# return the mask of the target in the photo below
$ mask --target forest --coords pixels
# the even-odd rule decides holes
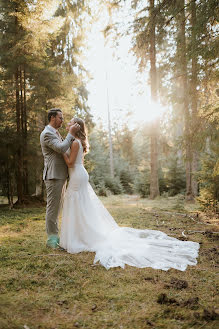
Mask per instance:
[[[42,178],[43,162],[39,141],[39,134],[47,123],[47,110],[53,107],[62,107],[65,117],[65,123],[75,115],[84,119],[89,130],[90,152],[86,158],[86,167],[90,176],[90,181],[99,195],[122,194],[136,194],[153,199],[160,195],[173,196],[179,194],[184,195],[186,200],[197,199],[202,207],[217,212],[219,193],[218,103],[219,91],[217,84],[218,70],[217,1],[153,0],[146,2],[140,0],[132,1],[43,1],[1,0],[1,28],[0,86],[1,126],[0,130],[1,146],[1,195],[7,198],[11,208],[15,202],[20,205],[28,201],[28,196],[42,197],[45,193]],[[87,83],[91,77],[82,60],[89,29],[101,13],[102,7],[107,7],[109,20],[103,31],[106,37],[110,36],[114,49],[123,35],[129,35],[131,39],[131,51],[135,57],[138,70],[148,72],[148,81],[141,81],[142,84],[149,84],[152,101],[164,104],[169,109],[164,115],[149,123],[143,123],[132,129],[127,125],[128,117],[119,126],[116,121],[111,123],[109,140],[109,131],[100,125],[96,125],[88,99]],[[117,19],[124,6],[128,6],[131,17],[126,25]],[[65,129],[61,132],[65,135]]]
[[[1,168],[0,191],[0,294],[0,329],[68,329],[77,328],[100,329],[216,329],[219,318],[218,273],[219,159],[218,14],[218,1],[212,0],[0,0],[0,162]],[[94,261],[94,250],[72,253],[59,247],[60,225],[64,220],[58,222],[57,248],[49,247],[45,227],[46,191],[43,179],[44,162],[40,142],[40,134],[48,123],[47,114],[51,108],[62,108],[64,122],[59,130],[64,139],[68,121],[74,117],[82,118],[86,123],[90,148],[83,161],[91,184],[98,197],[89,204],[108,211],[119,227],[120,232],[126,229],[142,233],[141,239],[148,235],[149,254],[137,257],[140,261],[153,257],[150,247],[154,242],[158,266],[137,266],[127,263],[124,268],[120,264],[108,270]],[[88,210],[89,227],[97,231],[104,225],[105,214],[98,223]],[[187,270],[180,270],[175,266],[187,257]],[[188,247],[188,254],[179,246],[192,246],[194,241],[199,252]],[[163,249],[158,247],[164,235],[168,240]],[[169,259],[173,260],[170,269],[164,266]],[[82,221],[80,234],[87,229]],[[150,237],[151,232],[157,235],[153,242]],[[104,242],[111,236],[107,229]],[[122,247],[116,253],[123,255]]]

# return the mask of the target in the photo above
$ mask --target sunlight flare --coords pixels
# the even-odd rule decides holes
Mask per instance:
[[[156,120],[160,117],[161,117],[165,110],[165,109],[159,102],[149,101],[147,105],[146,104],[145,109],[142,108],[141,112],[140,121],[147,122],[152,122]]]

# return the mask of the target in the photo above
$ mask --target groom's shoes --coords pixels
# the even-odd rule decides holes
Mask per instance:
[[[48,238],[46,246],[53,249],[57,249],[61,248],[59,246],[59,237],[56,235],[50,235]]]
[[[65,249],[58,244],[58,248],[57,249],[61,251],[67,251]]]

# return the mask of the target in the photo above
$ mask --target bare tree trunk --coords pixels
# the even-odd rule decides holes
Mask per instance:
[[[152,199],[156,198],[159,194],[159,190],[158,171],[158,141],[157,143],[158,136],[157,127],[157,123],[156,123],[152,126],[150,146],[151,160],[151,168],[150,187],[150,198]]]
[[[22,147],[21,149],[22,142],[22,134],[21,113],[20,95],[19,84],[19,75],[20,71],[19,66],[17,66],[14,75],[15,87],[16,117],[16,123],[17,141],[16,162],[16,169],[17,189],[17,196],[18,198],[17,203],[20,204],[23,202],[23,168]],[[15,17],[15,21],[16,33],[17,33],[19,28],[18,25],[18,20],[16,15]],[[17,5],[16,3],[15,12],[18,12]]]
[[[35,167],[35,195],[40,198],[43,199],[44,195],[44,191],[43,172],[44,162],[41,149],[37,149],[37,156],[39,160],[37,163]],[[47,116],[48,107],[46,103],[45,106],[45,112],[44,110],[42,117],[41,115],[38,121],[38,127],[40,133],[43,129],[46,124],[47,126],[48,121]]]
[[[108,77],[108,67],[106,63],[105,70],[106,88],[107,104],[108,122],[108,133],[109,147],[110,165],[110,174],[113,179],[114,177],[114,168],[113,149],[112,138],[111,127],[110,108],[109,90]],[[111,13],[109,10],[109,25],[111,24],[111,20],[112,18]],[[107,41],[106,36],[104,35],[105,40],[104,45],[104,51],[107,43]]]
[[[150,166],[151,166],[150,189],[150,198],[153,199],[159,195],[159,191],[158,168],[158,146],[159,126],[159,120],[153,123],[153,126],[151,130],[151,140],[150,144],[151,160]],[[157,102],[157,81],[156,58],[156,50],[155,29],[155,25],[154,4],[154,0],[150,0],[149,20],[150,28],[150,71],[151,94],[152,101]]]
[[[43,174],[42,176],[43,170],[43,164],[42,153],[38,151],[37,152],[38,158],[39,160],[36,166],[35,167],[36,182],[35,193],[36,196],[43,198],[44,191],[43,188]]]
[[[24,129],[23,136],[24,154],[24,190],[26,195],[30,194],[29,193],[28,186],[28,162],[27,137],[27,112],[26,93],[26,74],[25,67],[24,65],[23,76],[23,90],[24,94],[23,113]]]
[[[23,200],[23,162],[22,158],[21,139],[21,118],[19,90],[19,71],[17,67],[15,74],[15,78],[16,98],[16,116],[17,136],[17,161],[16,165],[17,181],[17,188],[18,204],[21,204]]]
[[[193,200],[192,187],[192,174],[191,176],[192,168],[192,158],[190,138],[191,138],[190,129],[190,117],[188,99],[188,91],[187,60],[187,56],[186,58],[187,50],[186,44],[185,27],[185,20],[186,22],[185,13],[185,0],[178,0],[179,6],[182,9],[178,15],[179,25],[179,39],[178,43],[180,59],[179,65],[180,64],[182,84],[182,97],[183,97],[182,101],[184,109],[184,131],[185,151],[186,173],[186,200]]]
[[[198,118],[197,117],[197,57],[195,53],[196,47],[196,29],[195,31],[196,25],[196,0],[192,0],[191,3],[191,23],[192,31],[191,40],[192,62],[192,66],[191,87],[191,97],[192,119],[192,128],[193,126],[192,132],[195,136],[195,132]],[[198,170],[198,162],[199,158],[198,153],[195,147],[194,142],[192,148],[193,152],[192,163],[192,192],[193,196],[197,196],[198,194],[198,184],[195,175]]]
[[[6,170],[7,180],[7,193],[8,203],[11,210],[13,207],[13,192],[12,175],[10,163],[9,154],[9,147],[8,145],[6,146],[7,150],[7,166]]]
[[[27,194],[25,192],[25,184],[24,165],[24,154],[25,150],[24,143],[24,105],[23,86],[23,82],[22,69],[20,65],[19,74],[19,87],[20,105],[20,125],[21,129],[20,140],[20,149],[22,161],[22,176],[23,190],[23,194]]]
[[[109,102],[108,87],[108,83],[107,86],[107,100],[108,116],[108,127],[109,141],[109,145],[110,161],[110,174],[113,179],[114,177],[114,168],[113,151],[112,139],[111,128],[111,124],[110,111]]]
[[[7,191],[8,203],[11,210],[13,207],[13,187],[11,173],[9,169],[7,172],[7,183],[8,187]]]

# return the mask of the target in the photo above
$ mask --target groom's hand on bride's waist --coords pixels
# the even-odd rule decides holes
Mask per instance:
[[[80,130],[80,125],[78,123],[74,123],[69,129],[69,132],[75,137],[76,132]]]

